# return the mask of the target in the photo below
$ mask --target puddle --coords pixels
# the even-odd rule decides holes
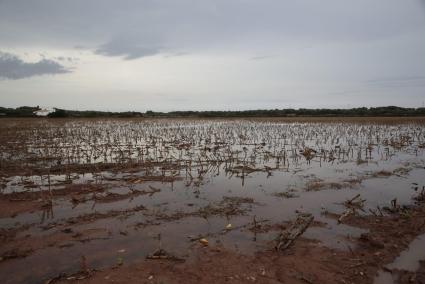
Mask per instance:
[[[423,234],[414,239],[409,245],[409,247],[404,251],[390,264],[385,267],[391,269],[404,270],[414,272],[418,270],[420,266],[420,261],[425,259],[425,234]],[[397,275],[393,275],[389,272],[381,270],[378,274],[374,281],[375,284],[386,284],[397,283]]]

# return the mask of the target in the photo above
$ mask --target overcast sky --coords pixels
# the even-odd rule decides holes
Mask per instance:
[[[189,0],[62,0],[0,0],[0,106],[14,107],[24,105],[36,105],[75,109],[159,111],[180,110],[233,110],[267,108],[296,108],[376,106],[391,105],[415,107],[422,106],[425,100],[425,1],[419,0]]]

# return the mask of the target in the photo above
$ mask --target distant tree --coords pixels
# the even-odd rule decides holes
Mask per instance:
[[[60,118],[67,117],[69,116],[66,110],[62,109],[55,108],[55,111],[48,114],[48,117],[55,118]]]

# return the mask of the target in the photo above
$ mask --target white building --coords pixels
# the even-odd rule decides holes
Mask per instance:
[[[50,113],[55,111],[54,110],[53,108],[43,108],[39,110],[34,112],[35,115],[38,116],[46,116]]]

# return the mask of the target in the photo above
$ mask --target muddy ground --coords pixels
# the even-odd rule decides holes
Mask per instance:
[[[409,119],[397,121],[384,119],[374,126],[358,119],[337,122],[327,119],[311,122],[281,121],[277,119],[252,121],[222,120],[187,122],[116,120],[45,121],[39,120],[30,123],[14,120],[1,126],[0,169],[0,283],[333,283],[424,283],[425,237],[425,142],[424,119]],[[115,140],[108,141],[114,128],[119,130]]]
[[[274,250],[263,251],[251,256],[236,253],[228,250],[216,244],[205,246],[201,244],[193,248],[193,255],[187,261],[173,260],[147,260],[127,266],[120,264],[108,269],[94,270],[83,265],[83,271],[74,275],[64,275],[50,282],[67,283],[75,281],[79,283],[251,283],[373,283],[379,270],[383,270],[392,274],[398,283],[425,283],[424,261],[418,271],[411,272],[385,267],[401,252],[408,248],[410,242],[417,236],[425,232],[425,204],[420,204],[403,212],[409,217],[395,213],[390,216],[348,217],[346,223],[368,229],[369,233],[363,234],[353,241],[358,245],[356,249],[345,252],[330,249],[320,245],[320,242],[305,239],[301,237],[297,239],[293,246],[282,252]]]
[[[91,256],[82,254],[80,259],[68,259],[79,264],[77,273],[64,273],[50,279],[46,279],[45,283],[67,283],[71,282],[88,283],[250,283],[373,283],[379,271],[384,271],[393,275],[396,283],[424,283],[424,262],[416,272],[388,268],[386,265],[392,262],[401,252],[406,250],[414,239],[425,232],[425,207],[422,199],[413,206],[406,208],[398,208],[384,216],[376,215],[362,216],[350,215],[343,219],[344,224],[369,230],[351,241],[353,248],[343,251],[326,247],[320,241],[299,237],[286,249],[282,251],[276,250],[277,240],[269,242],[269,248],[251,255],[236,252],[222,246],[220,242],[204,243],[199,239],[194,240],[188,256],[180,258],[165,251],[157,258],[142,260],[127,265],[123,260],[117,259],[117,263],[108,268],[93,268],[89,264]],[[118,212],[113,211],[104,216],[93,215],[70,220],[65,224],[55,224],[55,226],[62,226],[60,231],[47,237],[38,238],[27,235],[22,238],[15,238],[19,230],[1,230],[2,251],[8,247],[12,249],[3,253],[1,259],[2,263],[18,258],[23,258],[44,248],[53,246],[66,247],[69,241],[86,242],[97,239],[108,238],[109,233],[104,230],[84,230],[74,231],[73,226],[80,225],[98,218],[112,217],[132,212]],[[275,231],[277,235],[291,227],[291,221],[279,224],[267,225],[260,223],[251,225],[248,229],[260,232]],[[243,200],[219,210],[238,210],[239,202],[254,202],[250,200]],[[339,219],[340,215],[324,212],[330,218]],[[321,227],[326,225],[320,222],[313,222],[310,226]],[[162,244],[158,243],[158,247],[152,253],[160,249]]]

